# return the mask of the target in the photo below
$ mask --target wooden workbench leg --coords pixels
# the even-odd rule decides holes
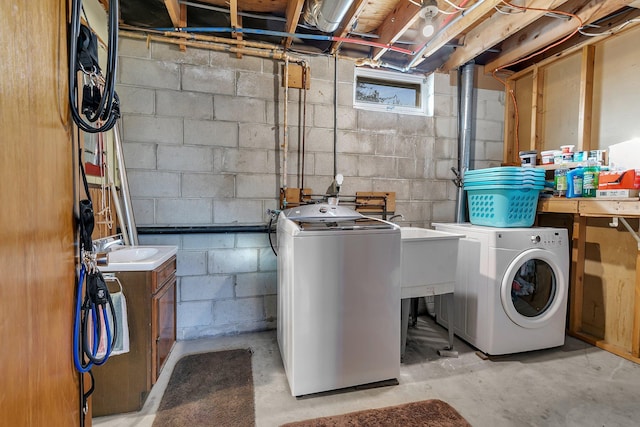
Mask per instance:
[[[570,282],[569,287],[569,300],[570,304],[569,313],[569,330],[573,333],[581,332],[584,291],[584,274],[586,246],[586,217],[575,214],[573,224],[573,239],[571,259],[572,265]]]
[[[632,342],[632,356],[636,357],[640,357],[640,247],[638,247],[638,250],[636,262],[635,290],[634,311],[633,329]]]

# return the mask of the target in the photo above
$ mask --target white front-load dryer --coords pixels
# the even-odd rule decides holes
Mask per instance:
[[[465,235],[459,242],[458,265],[454,294],[454,333],[483,352],[490,355],[500,355],[555,347],[564,345],[569,276],[569,246],[567,230],[558,228],[497,228],[465,224],[433,224],[436,230]],[[441,298],[436,300],[436,318],[439,323],[448,327],[446,299]]]

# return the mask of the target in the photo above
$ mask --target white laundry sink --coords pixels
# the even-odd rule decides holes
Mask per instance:
[[[172,256],[177,253],[177,246],[123,246],[113,250],[107,254],[108,261],[108,265],[99,267],[101,271],[106,272],[129,271],[151,271],[158,267]]]
[[[443,294],[453,292],[457,265],[458,242],[463,235],[416,227],[401,227],[401,299]]]

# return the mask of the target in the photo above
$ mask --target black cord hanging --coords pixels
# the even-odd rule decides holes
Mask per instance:
[[[69,30],[69,96],[70,108],[73,120],[82,131],[89,133],[97,133],[109,130],[113,127],[120,116],[119,99],[115,91],[117,60],[119,5],[119,0],[113,0],[109,1],[108,22],[108,41],[107,64],[104,87],[101,94],[99,88],[92,83],[88,83],[83,86],[83,94],[82,113],[78,109],[78,70],[91,80],[102,73],[98,63],[97,46],[97,38],[90,29],[79,22],[82,8],[82,0],[71,0],[71,20]],[[99,120],[103,123],[98,126],[92,125]],[[82,119],[81,113],[85,115],[87,120]]]

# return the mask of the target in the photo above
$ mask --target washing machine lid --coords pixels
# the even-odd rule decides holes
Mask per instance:
[[[317,222],[329,222],[352,221],[357,219],[364,218],[364,216],[358,212],[345,206],[333,205],[325,203],[320,203],[316,204],[304,205],[288,209],[283,212],[286,217],[292,221]]]
[[[283,211],[283,216],[294,223],[300,231],[304,232],[313,231],[343,231],[378,230],[399,229],[396,225],[379,219],[365,216],[356,211],[347,207],[322,203],[318,204],[306,205],[293,208]]]

